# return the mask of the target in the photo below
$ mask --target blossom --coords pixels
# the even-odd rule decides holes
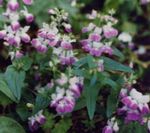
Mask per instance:
[[[124,106],[123,107],[118,109],[118,113],[119,115],[123,115],[124,113],[125,117],[125,122],[127,123],[131,121],[137,121],[141,123],[141,125],[144,121],[144,116],[150,112],[150,110],[148,104],[150,101],[149,95],[144,95],[136,90],[137,89],[132,88],[131,90],[127,91],[125,91],[125,89],[122,90],[120,95],[121,101],[122,102]]]
[[[44,115],[42,114],[43,112],[43,110],[40,110],[38,113],[33,116],[32,116],[28,118],[29,122],[28,121],[29,129],[32,131],[34,131],[38,129],[40,125],[43,125],[45,123],[46,119]]]
[[[125,32],[122,32],[118,37],[119,40],[123,42],[127,42],[128,43],[132,41],[132,38],[130,34]]]
[[[109,120],[108,120],[107,124],[103,129],[102,133],[113,133],[113,131],[116,132],[120,131],[119,130],[118,124],[114,117],[112,118]]]
[[[118,34],[118,30],[117,30],[114,28],[108,25],[105,25],[103,28],[104,36],[108,39],[114,37],[116,37]]]
[[[22,16],[24,15],[27,19],[26,19],[28,22],[32,20],[31,16],[34,16],[27,11],[27,8],[24,7],[24,10],[19,11],[19,4],[17,0],[9,0],[7,4],[7,8],[5,12],[1,14],[6,18],[6,20],[9,22],[4,25],[4,29],[0,31],[0,39],[3,39],[4,41],[4,45],[10,47],[9,50],[9,56],[10,54],[12,61],[15,58],[20,58],[24,55],[23,54],[21,50],[22,48],[22,43],[20,42],[29,43],[30,41],[30,37],[27,33],[30,27],[28,26],[26,26],[22,27],[19,21]]]
[[[8,3],[7,7],[8,5],[8,7],[11,11],[15,11],[19,9],[19,4],[17,0],[10,0]]]
[[[90,23],[87,27],[83,27],[82,29],[82,33],[88,33],[88,38],[84,39],[80,41],[81,44],[83,49],[90,54],[94,56],[99,57],[103,54],[113,55],[113,49],[111,47],[112,42],[112,38],[117,36],[118,34],[118,30],[113,27],[114,24],[116,24],[116,20],[111,16],[107,15],[101,15],[96,12],[97,11],[92,11],[92,14],[87,16],[89,16],[89,19],[94,19],[98,18],[99,20],[101,17],[101,21],[104,23],[101,25],[96,25],[92,23]]]
[[[55,84],[56,88],[56,92],[51,95],[52,100],[50,106],[56,108],[57,113],[61,115],[65,115],[63,114],[68,113],[72,112],[75,106],[75,103],[76,99],[80,97],[83,87],[83,79],[82,79],[78,77],[74,77],[68,78],[66,75],[62,74],[61,78],[57,79],[56,78]]]
[[[25,6],[23,11],[22,9],[21,12],[21,13],[25,16],[26,22],[30,23],[33,22],[34,18],[33,14],[29,13],[27,8]]]
[[[0,6],[4,5],[3,4],[3,0],[0,0]]]
[[[148,4],[150,1],[150,0],[140,0],[140,3],[143,5]]]

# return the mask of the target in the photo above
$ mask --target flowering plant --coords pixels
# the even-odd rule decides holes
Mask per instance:
[[[74,132],[73,125],[74,118],[70,117],[81,111],[86,117],[87,121],[84,121],[85,125],[92,127],[93,123],[97,121],[97,116],[103,124],[99,131],[104,133],[121,132],[126,132],[126,127],[124,123],[132,130],[137,126],[137,131],[141,129],[142,133],[147,132],[146,125],[150,131],[149,112],[150,114],[149,105],[150,99],[149,94],[143,94],[133,86],[136,82],[137,76],[133,70],[134,66],[133,61],[125,57],[134,47],[132,36],[127,31],[120,33],[118,26],[119,21],[114,17],[115,13],[113,9],[104,13],[93,10],[85,15],[83,21],[79,22],[81,16],[73,17],[69,11],[75,10],[77,13],[83,5],[75,0],[69,0],[65,3],[69,3],[66,8],[60,1],[56,1],[58,8],[54,7],[47,10],[42,8],[40,12],[45,10],[46,18],[42,20],[39,16],[35,16],[32,10],[37,1],[29,0],[10,0],[8,1],[0,0],[2,10],[1,14],[3,21],[0,31],[0,36],[2,48],[0,55],[10,63],[0,69],[0,93],[2,109],[2,117],[0,117],[0,124],[2,121],[0,132],[6,132],[12,129],[11,125],[15,125],[14,130],[15,133],[33,132],[58,133]],[[76,25],[81,25],[77,30]],[[123,44],[128,44],[128,49],[125,45]],[[73,21],[75,21],[75,26]]]

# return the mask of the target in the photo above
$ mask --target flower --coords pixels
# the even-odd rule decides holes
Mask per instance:
[[[103,129],[102,133],[113,133],[113,130],[111,126],[107,126],[104,128]]]
[[[75,106],[75,102],[77,98],[79,98],[83,89],[83,78],[77,77],[72,77],[68,79],[68,78],[65,74],[61,74],[61,78],[57,79],[56,80],[54,86],[56,86],[56,92],[51,95],[52,100],[50,104],[50,106],[56,108],[57,113],[61,115],[65,115],[64,114],[72,112]]]
[[[40,110],[38,113],[33,116],[32,116],[28,118],[29,122],[28,121],[29,129],[32,131],[34,131],[38,129],[40,125],[42,125],[46,122],[46,118],[45,117],[42,113],[43,113],[43,110]]]
[[[111,37],[116,37],[118,34],[118,30],[117,30],[114,28],[108,25],[105,25],[103,28],[104,36],[108,39],[113,38]]]
[[[30,41],[30,37],[27,33],[30,27],[28,26],[26,26],[22,27],[19,21],[21,16],[23,15],[28,18],[27,20],[28,22],[29,18],[31,23],[31,16],[33,16],[32,14],[28,13],[27,8],[24,7],[24,10],[18,10],[19,8],[19,4],[17,0],[9,0],[7,4],[7,8],[5,12],[1,14],[6,18],[6,20],[9,22],[4,25],[4,29],[0,31],[0,39],[3,39],[4,41],[5,46],[10,47],[9,50],[9,56],[10,54],[12,61],[15,58],[21,58],[23,55],[22,51],[21,53],[22,45],[24,45],[20,42],[29,43]]]
[[[25,17],[27,23],[29,23],[33,22],[34,18],[33,14],[29,13],[27,8],[25,6],[23,11],[22,9],[21,12]]]
[[[140,3],[143,5],[148,4],[150,1],[150,0],[140,0]]]
[[[132,37],[129,33],[123,32],[118,36],[118,38],[119,40],[123,42],[128,43],[132,41]]]
[[[19,2],[18,4],[17,0],[9,0],[8,5],[7,3],[8,8],[12,11],[17,11],[19,8]]]
[[[137,121],[141,123],[141,125],[144,121],[144,116],[150,112],[150,110],[148,104],[150,102],[150,98],[149,95],[144,95],[136,90],[137,89],[133,88],[132,89],[127,91],[124,89],[122,89],[120,95],[120,99],[124,106],[123,107],[118,109],[118,114],[121,115],[125,115],[125,122],[127,123],[133,121]]]
[[[113,131],[116,132],[120,131],[119,130],[118,124],[114,117],[112,118],[109,120],[108,120],[107,124],[103,129],[102,133],[113,133]]]

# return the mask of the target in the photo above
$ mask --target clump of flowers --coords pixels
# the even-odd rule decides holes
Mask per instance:
[[[29,129],[32,131],[34,131],[38,129],[40,125],[43,125],[45,123],[46,119],[44,115],[43,114],[43,110],[40,110],[40,111],[33,116],[32,116],[28,118],[29,122],[28,121]]]
[[[150,1],[150,0],[140,0],[140,3],[143,5],[148,4]]]
[[[73,47],[72,43],[76,41],[71,33],[71,25],[68,23],[67,22],[68,14],[62,10],[60,11],[57,9],[49,9],[48,13],[51,15],[51,23],[49,24],[43,23],[43,28],[39,29],[38,33],[38,37],[33,39],[32,41],[32,45],[35,47],[38,52],[45,53],[50,47],[53,51],[53,55],[52,56],[57,58],[61,64],[66,65],[71,65],[76,61],[76,57],[75,59],[74,55]]]
[[[119,128],[118,123],[114,117],[112,118],[109,120],[108,119],[107,126],[104,127],[102,133],[109,133],[118,132],[119,130]]]
[[[134,121],[137,121],[142,124],[146,123],[145,122],[144,118],[148,113],[149,115],[150,111],[148,104],[150,102],[150,98],[149,95],[144,95],[136,90],[135,88],[127,89],[125,89],[125,88],[121,90],[120,95],[120,101],[122,102],[123,106],[123,107],[118,109],[118,115],[124,116],[126,124],[127,123]]]
[[[50,106],[56,108],[57,113],[61,115],[65,115],[63,114],[68,113],[72,112],[75,106],[75,102],[77,98],[79,98],[83,89],[83,79],[79,77],[69,77],[71,78],[67,77],[64,73],[63,75],[62,73],[61,78],[57,79],[56,80],[54,85],[56,89],[56,92],[51,95],[52,100]]]
[[[29,23],[31,23],[34,19],[33,15],[30,13],[28,11],[26,7],[24,7],[24,10],[19,10],[19,3],[15,0],[11,0],[7,3],[7,7],[6,12],[3,13],[3,15],[8,22],[8,24],[5,24],[4,29],[0,31],[0,39],[2,39],[6,42],[3,43],[7,46],[9,46],[9,54],[11,57],[11,59],[23,57],[23,53],[21,51],[21,46],[22,46],[21,42],[28,43],[30,42],[30,37],[27,33],[30,27],[31,26],[26,26],[22,27],[19,21],[21,21],[20,20],[22,16],[25,17],[26,21]]]
[[[82,30],[82,33],[88,33],[88,38],[86,39],[81,40],[82,48],[87,52],[94,56],[98,57],[102,55],[103,54],[107,54],[112,55],[113,53],[113,49],[111,48],[112,40],[112,39],[118,35],[118,30],[113,27],[117,22],[117,20],[116,19],[112,17],[113,11],[111,11],[109,15],[106,15],[98,14],[94,9],[91,14],[88,15],[88,18],[92,20],[99,20],[99,22],[98,24],[90,23],[86,28],[85,26]]]

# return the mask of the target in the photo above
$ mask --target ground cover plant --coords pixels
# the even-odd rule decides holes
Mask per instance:
[[[149,29],[149,23],[150,11],[149,0],[119,0],[115,2],[112,0],[82,0],[84,1],[72,0],[0,0],[0,133],[114,133],[146,133],[150,132],[150,110],[149,106],[150,100],[150,78],[149,76],[150,72],[149,68],[150,64],[149,59],[149,38],[150,34]]]

